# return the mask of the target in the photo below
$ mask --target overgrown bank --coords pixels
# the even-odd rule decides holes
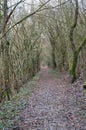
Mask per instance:
[[[19,93],[18,94],[14,94],[14,95],[10,101],[6,101],[2,103],[0,103],[0,130],[14,130],[19,128],[18,123],[18,122],[20,119],[19,114],[20,116],[20,114],[29,104],[29,98],[35,87],[40,75],[40,73],[39,73],[33,78],[34,79],[24,84],[23,88],[21,88]]]

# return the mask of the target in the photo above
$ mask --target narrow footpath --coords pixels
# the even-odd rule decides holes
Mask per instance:
[[[62,74],[62,75],[58,73],[57,75],[53,74],[50,74],[50,70],[47,68],[43,68],[41,74],[40,79],[38,80],[34,91],[29,99],[29,104],[20,116],[19,127],[20,125],[20,130],[86,130],[86,117],[84,117],[84,112],[86,112],[86,93],[84,94],[81,86],[77,86],[78,83],[74,84],[76,86],[72,86],[70,82],[69,81],[69,76],[66,74]],[[79,88],[81,89],[78,89]]]

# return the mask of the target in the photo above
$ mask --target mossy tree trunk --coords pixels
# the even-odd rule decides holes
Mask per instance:
[[[70,72],[72,76],[72,83],[76,80],[77,76],[76,71],[77,63],[79,55],[82,49],[86,44],[86,37],[84,37],[81,44],[78,49],[74,52],[73,59],[73,61]]]
[[[78,57],[76,50],[73,56],[73,60],[71,68],[70,73],[72,76],[72,84],[76,79],[76,70]]]
[[[78,0],[75,0],[76,7],[75,12],[74,21],[72,27],[71,25],[70,33],[69,37],[72,51],[73,53],[73,60],[72,65],[70,71],[70,72],[72,76],[72,83],[75,81],[76,77],[76,70],[78,57],[78,53],[77,53],[74,41],[74,31],[77,25],[78,18],[79,12]]]

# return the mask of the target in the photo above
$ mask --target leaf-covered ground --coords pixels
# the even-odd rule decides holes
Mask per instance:
[[[50,71],[49,69],[45,68],[41,70],[40,79],[39,76],[34,77],[34,81],[27,83],[26,87],[22,89],[20,93],[14,97],[13,98],[10,102],[7,102],[1,105],[0,110],[0,129],[3,130],[86,130],[86,92],[84,91],[83,90],[83,86],[82,81],[83,80],[79,79],[72,85],[71,86],[69,75],[65,73],[61,74],[57,72],[56,74],[55,71]]]
[[[29,104],[20,116],[19,125],[19,129],[22,130],[86,130],[86,94],[83,90],[82,81],[81,79],[77,80],[77,82],[72,85],[71,84],[69,80],[69,76],[66,74],[61,74],[57,73],[57,74],[50,73],[50,72],[47,68],[42,70],[40,78],[37,83],[35,87],[35,89],[32,95],[29,100]]]

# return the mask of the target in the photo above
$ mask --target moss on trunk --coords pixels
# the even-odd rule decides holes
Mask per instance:
[[[85,39],[83,39],[81,44],[78,49],[74,52],[73,58],[73,62],[70,70],[70,74],[72,75],[72,84],[76,79],[77,77],[76,70],[78,59],[79,54],[82,49],[86,44],[86,37],[83,38]]]

